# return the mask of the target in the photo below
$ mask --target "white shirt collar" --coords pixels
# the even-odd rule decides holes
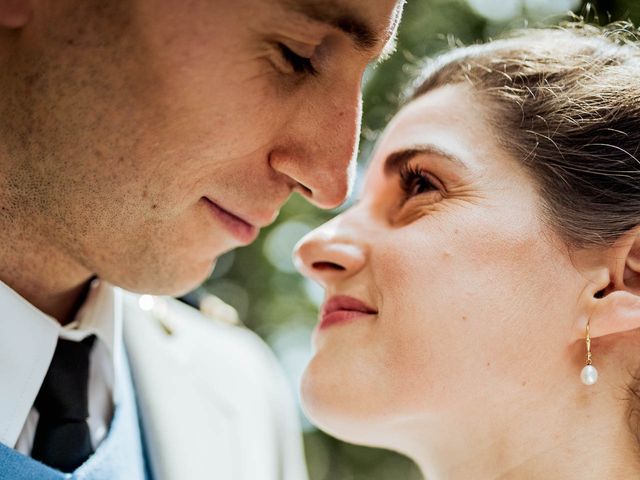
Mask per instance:
[[[121,324],[121,311],[122,307],[121,292],[106,282],[97,280],[92,282],[85,301],[72,322],[63,327],[53,318],[37,309],[4,283],[0,282],[0,442],[10,447],[15,445],[49,367],[59,337],[78,341],[93,333],[105,346],[112,360],[117,357]],[[113,376],[105,381],[113,384]]]

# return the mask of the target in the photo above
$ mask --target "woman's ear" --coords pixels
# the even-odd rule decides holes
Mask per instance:
[[[0,28],[9,29],[18,29],[24,27],[30,20],[32,16],[32,9],[33,7],[32,0],[0,0]]]
[[[590,335],[594,338],[601,336],[627,332],[635,329],[640,328],[640,228],[636,228],[623,236],[612,246],[604,252],[604,266],[599,287],[593,289],[591,312],[589,316],[590,324]],[[586,325],[580,325],[578,329],[584,332]],[[607,280],[608,284],[604,285]]]
[[[632,246],[628,253],[623,272],[622,281],[628,288],[633,290],[640,295],[640,233],[638,233]]]

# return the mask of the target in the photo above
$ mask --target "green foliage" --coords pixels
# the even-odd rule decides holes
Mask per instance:
[[[285,205],[277,222],[266,230],[252,246],[233,252],[220,259],[216,272],[203,287],[237,308],[244,323],[270,343],[292,377],[292,383],[296,382],[310,353],[310,333],[316,321],[321,292],[293,271],[290,254],[293,244],[306,232],[332,217],[336,212],[322,212],[296,196]],[[381,64],[369,68],[364,88],[364,111],[360,163],[364,164],[378,134],[397,109],[399,94],[410,79],[419,59],[434,55],[459,43],[469,44],[495,36],[508,29],[535,23],[554,23],[563,19],[557,16],[537,17],[523,6],[521,15],[501,23],[489,20],[473,10],[465,0],[408,0],[398,36],[398,47],[394,55]],[[418,469],[407,459],[391,452],[349,445],[328,436],[307,424],[305,433],[306,451],[312,480],[348,480],[421,479]],[[597,18],[591,9],[588,18],[604,24],[611,20],[632,19],[637,25],[640,20],[640,3],[635,0],[606,0],[594,2]],[[578,14],[587,13],[584,5],[573,11]]]

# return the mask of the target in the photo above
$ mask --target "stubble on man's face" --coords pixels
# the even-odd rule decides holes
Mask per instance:
[[[298,189],[320,204],[335,203],[348,190],[348,170],[356,145],[359,120],[359,82],[369,57],[348,46],[347,39],[324,26],[304,24],[282,1],[243,0],[231,3],[198,1],[180,8],[163,2],[55,2],[47,12],[37,12],[32,23],[23,33],[0,78],[2,92],[0,136],[8,163],[4,183],[14,225],[32,239],[47,243],[89,275],[95,274],[131,290],[176,294],[192,288],[208,276],[218,255],[243,243],[213,218],[204,198],[223,203],[223,207],[260,226],[270,222],[293,189]],[[282,60],[282,43],[301,52],[311,45],[320,70],[316,76],[289,72]],[[393,0],[369,17],[381,39],[395,20],[391,20]]]

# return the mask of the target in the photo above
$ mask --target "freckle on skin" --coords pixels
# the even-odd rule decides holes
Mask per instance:
[[[490,362],[487,362],[486,365],[488,368],[490,366]]]
[[[462,316],[462,320],[464,321],[467,320],[467,316]]]
[[[153,204],[152,207],[152,209],[156,209],[157,208],[157,204]]]
[[[521,384],[522,386],[526,386],[527,382],[525,381],[524,380]]]

